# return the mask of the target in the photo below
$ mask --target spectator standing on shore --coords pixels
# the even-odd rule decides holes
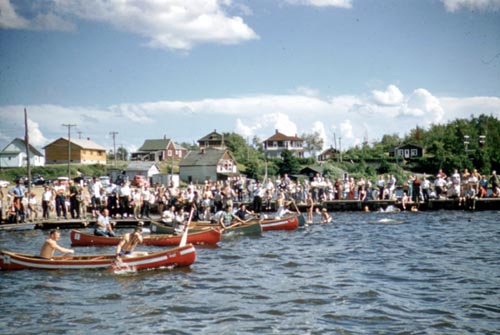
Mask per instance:
[[[53,191],[50,187],[46,185],[42,194],[42,218],[45,219],[49,219],[50,215],[50,210],[52,202],[55,200]]]
[[[66,186],[64,185],[59,181],[55,181],[54,192],[55,190],[55,202],[57,219],[61,219],[61,213],[65,220],[66,218],[67,220],[67,214],[65,198],[66,190]]]
[[[23,199],[25,195],[26,191],[23,185],[22,186],[20,180],[18,180],[15,187],[8,192],[13,196],[13,205],[15,209],[16,222],[19,223],[24,223],[25,217],[25,211],[23,203]]]
[[[429,200],[431,189],[430,191],[431,184],[426,175],[424,175],[423,180],[421,185],[423,197],[425,202],[428,202]]]
[[[495,169],[494,171],[493,169],[492,174],[489,179],[489,183],[491,184],[492,192],[492,194],[499,194],[499,180]]]
[[[253,189],[253,193],[254,197],[253,200],[253,212],[259,215],[262,211],[262,202],[263,190],[259,181],[256,181],[256,182]]]
[[[421,187],[421,181],[416,174],[413,181],[412,194],[411,198],[412,200],[412,201],[417,203],[417,205],[420,201]]]
[[[38,204],[35,192],[31,192],[31,194],[29,194],[27,203],[28,211],[28,219],[31,221],[38,219]]]
[[[80,208],[79,191],[78,186],[73,182],[75,181],[71,180],[69,182],[69,193],[70,211],[70,215],[72,219],[75,219],[80,218]]]
[[[92,212],[93,218],[96,218],[100,210],[101,204],[102,190],[102,186],[103,188],[101,181],[96,177],[94,177],[92,182],[88,185],[89,192],[91,197],[92,208]]]
[[[119,202],[120,212],[121,218],[128,217],[130,205],[131,195],[131,191],[128,181],[123,181],[119,189]]]
[[[380,175],[378,180],[377,182],[377,186],[379,190],[379,200],[384,200],[385,186],[385,180],[383,175]]]

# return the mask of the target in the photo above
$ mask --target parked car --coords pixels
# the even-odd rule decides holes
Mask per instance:
[[[5,180],[0,180],[0,187],[8,187],[10,184],[11,183]]]
[[[36,176],[36,177],[32,179],[32,185],[45,185],[46,181],[44,177],[41,175],[40,175]]]
[[[135,175],[133,180],[131,184],[137,187],[143,187],[141,186],[149,187],[149,182],[145,176],[143,175]]]

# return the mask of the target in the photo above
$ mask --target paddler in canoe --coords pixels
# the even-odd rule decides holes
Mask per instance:
[[[40,258],[48,259],[52,259],[53,255],[56,250],[64,254],[74,254],[74,250],[65,248],[58,245],[57,241],[58,241],[60,237],[60,233],[58,229],[52,229],[49,234],[49,238],[45,241],[41,249],[40,254]]]
[[[135,247],[139,244],[143,242],[142,229],[141,227],[136,227],[132,233],[127,233],[123,235],[120,242],[117,246],[116,253],[116,259],[119,260],[123,257],[130,257],[143,255],[148,253],[144,252],[134,252]]]
[[[218,223],[225,229],[232,227],[235,227],[245,223],[247,222],[243,220],[239,217],[233,213],[233,210],[231,205],[227,205],[225,209],[225,211],[220,217]]]

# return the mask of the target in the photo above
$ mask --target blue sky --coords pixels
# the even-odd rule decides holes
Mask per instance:
[[[109,149],[113,146],[110,132],[117,131],[116,144],[132,151],[140,147],[145,139],[168,137],[177,142],[193,142],[215,129],[220,132],[236,132],[251,140],[255,135],[264,140],[277,130],[290,135],[317,132],[324,138],[326,147],[334,144],[332,139],[341,137],[343,149],[367,141],[379,140],[383,134],[405,134],[414,128],[482,114],[500,116],[500,0],[409,0],[405,1],[309,0],[211,0],[117,1],[0,0],[0,145],[1,149],[14,138],[23,136],[23,108],[28,110],[31,143],[40,148],[58,138],[67,136],[67,129],[61,124],[75,124],[72,136],[89,138]]]

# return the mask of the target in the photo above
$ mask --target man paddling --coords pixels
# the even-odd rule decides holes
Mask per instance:
[[[50,259],[53,257],[54,253],[56,250],[64,254],[74,254],[74,250],[70,249],[67,249],[58,245],[57,242],[58,241],[60,237],[60,233],[58,229],[54,229],[49,232],[49,237],[45,242],[42,247],[40,252],[40,256],[41,258]]]
[[[241,219],[233,213],[232,208],[232,206],[228,205],[227,204],[226,208],[226,212],[223,213],[219,219],[219,224],[224,228],[228,228],[231,226],[237,226],[240,224],[245,223],[245,221]],[[233,224],[232,225],[233,220],[239,221],[237,223]]]
[[[136,227],[132,233],[128,233],[123,235],[121,240],[117,247],[116,252],[116,257],[118,261],[122,256],[129,257],[134,255],[143,254],[145,253],[134,253],[134,250],[137,245],[138,244],[143,242],[142,228]]]

